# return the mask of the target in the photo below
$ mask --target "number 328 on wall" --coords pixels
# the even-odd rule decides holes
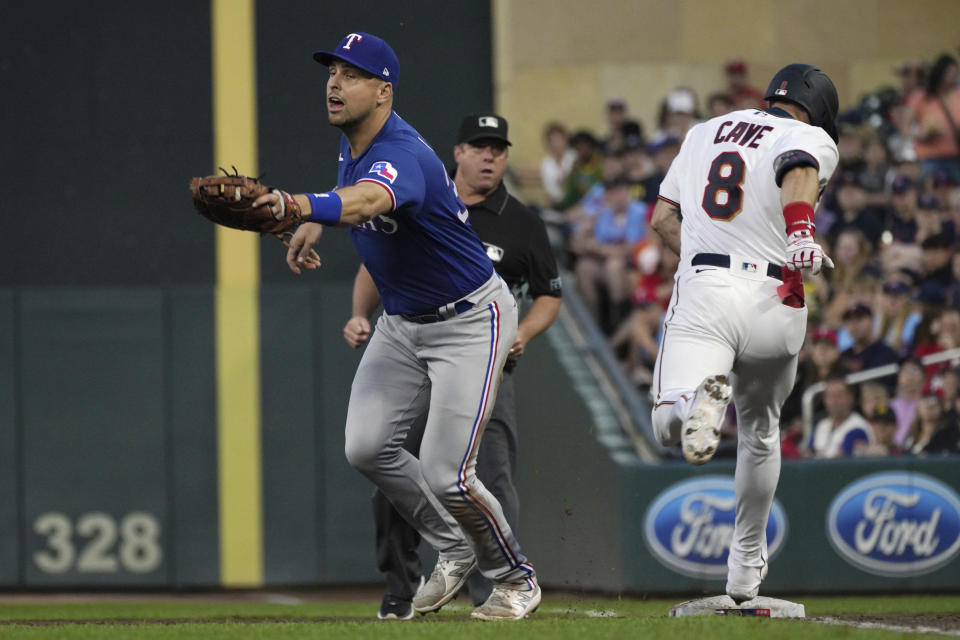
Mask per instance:
[[[45,538],[45,548],[34,553],[33,560],[37,567],[46,573],[61,574],[73,569],[80,573],[115,573],[121,570],[139,574],[152,572],[159,567],[162,557],[160,542],[160,526],[156,516],[146,512],[131,512],[118,521],[111,515],[103,512],[93,512],[82,514],[76,519],[76,525],[63,513],[49,512],[39,515],[33,525],[34,532]],[[74,534],[80,539],[86,539],[76,545]]]

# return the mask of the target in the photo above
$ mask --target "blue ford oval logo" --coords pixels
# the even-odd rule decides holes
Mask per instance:
[[[645,538],[654,556],[669,568],[693,578],[725,578],[727,573],[727,559],[734,529],[735,513],[734,479],[729,476],[701,476],[672,485],[655,499],[646,512],[644,524]],[[783,508],[775,499],[766,530],[769,557],[773,557],[783,544],[787,533],[787,522]]]
[[[828,538],[838,554],[855,566],[869,573],[891,577],[917,576],[931,572],[949,563],[960,551],[960,499],[950,487],[929,476],[908,472],[884,472],[867,476],[848,486],[834,499],[828,511],[827,524]]]

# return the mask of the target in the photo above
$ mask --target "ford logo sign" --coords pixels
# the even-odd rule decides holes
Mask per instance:
[[[951,488],[930,476],[908,472],[884,472],[867,476],[848,486],[833,500],[828,511],[827,532],[831,544],[838,554],[853,565],[871,574],[892,577],[918,576],[931,572],[949,563],[960,550],[960,499]]]
[[[682,574],[696,578],[727,578],[727,559],[734,529],[735,515],[734,479],[729,476],[701,476],[672,485],[655,499],[646,512],[644,523],[645,539],[654,556],[666,566]],[[787,534],[787,521],[782,506],[775,499],[766,530],[769,557],[773,556],[782,546]]]

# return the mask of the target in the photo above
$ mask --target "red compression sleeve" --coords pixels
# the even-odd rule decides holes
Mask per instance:
[[[804,201],[796,201],[787,204],[783,208],[783,214],[786,224],[786,232],[788,236],[793,232],[800,229],[808,229],[812,234],[815,229],[814,216],[814,210],[812,205]]]

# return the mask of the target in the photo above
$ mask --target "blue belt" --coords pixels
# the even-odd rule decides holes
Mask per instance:
[[[474,307],[474,303],[465,300],[461,300],[454,303],[448,304],[438,309],[428,312],[420,314],[400,314],[405,320],[419,324],[428,324],[438,322],[452,318],[469,310]]]
[[[691,261],[691,265],[696,266],[712,266],[724,268],[730,268],[730,262],[731,260],[729,255],[709,253],[701,253],[695,255]],[[782,281],[783,279],[781,266],[768,263],[766,276]]]

